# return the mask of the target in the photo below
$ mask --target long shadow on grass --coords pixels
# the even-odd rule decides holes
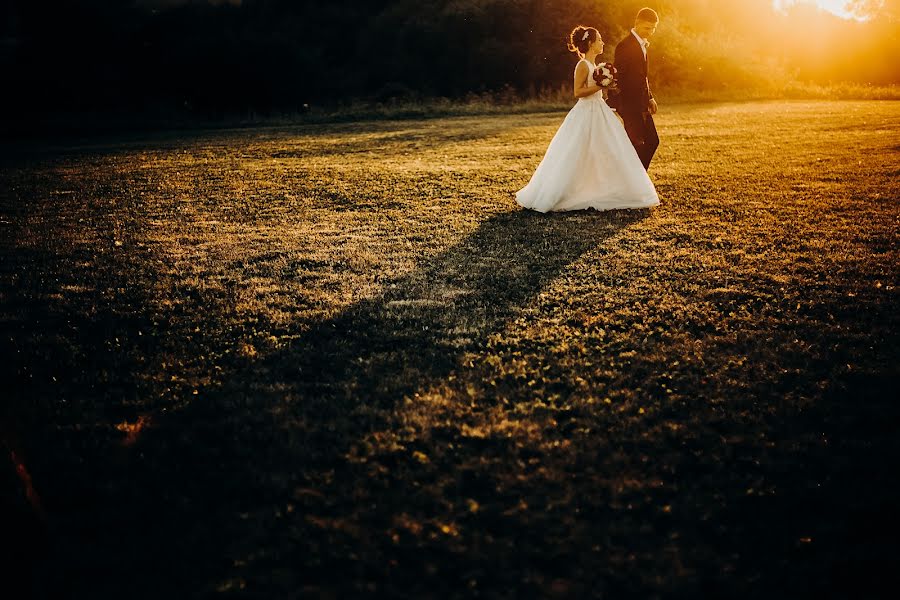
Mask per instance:
[[[598,215],[539,215],[522,211],[492,217],[455,247],[434,258],[403,279],[389,283],[382,295],[350,306],[335,318],[317,325],[282,350],[267,357],[259,367],[266,378],[286,385],[309,401],[325,396],[340,414],[361,405],[374,408],[389,408],[397,401],[442,379],[455,367],[466,350],[481,346],[489,334],[497,331],[568,266],[589,250],[609,242],[621,229],[643,218],[646,212],[624,211]]]
[[[255,587],[274,594],[318,581],[339,580],[342,572],[374,562],[354,560],[354,537],[341,534],[343,519],[357,509],[351,497],[333,498],[334,490],[351,494],[356,469],[347,463],[347,452],[367,434],[389,422],[392,408],[405,397],[447,378],[469,350],[480,346],[567,267],[592,249],[611,242],[620,231],[646,217],[647,211],[543,215],[519,211],[493,216],[454,247],[429,260],[407,276],[386,284],[382,295],[352,305],[338,315],[299,334],[291,344],[224,377],[224,383],[173,414],[154,416],[155,423],[134,445],[110,456],[93,456],[104,465],[92,467],[110,486],[80,499],[79,520],[64,527],[51,566],[50,590],[63,594],[72,587],[96,597],[126,592],[129,597],[189,596],[218,590],[238,592],[248,569],[264,577]],[[327,531],[309,524],[335,520],[337,529]],[[217,307],[205,306],[203,319],[214,323]],[[273,568],[280,574],[278,582],[267,579]],[[284,571],[285,560],[296,563]],[[88,537],[86,526],[97,532]]]
[[[79,484],[57,538],[47,586],[57,597],[193,597],[215,593],[251,597],[327,596],[322,590],[342,590],[355,597],[373,590],[402,597],[470,597],[469,581],[477,581],[484,598],[549,596],[536,578],[563,578],[558,596],[646,597],[663,588],[676,597],[802,596],[802,590],[861,589],[894,563],[892,516],[898,487],[886,475],[897,462],[896,407],[888,401],[896,378],[839,381],[806,416],[776,413],[780,422],[765,427],[738,419],[720,424],[747,442],[726,446],[707,422],[723,420],[701,405],[688,407],[701,436],[677,440],[631,440],[627,453],[653,455],[643,474],[666,483],[655,492],[643,486],[618,498],[616,509],[604,490],[609,437],[628,438],[629,432],[609,430],[540,473],[517,467],[497,478],[490,470],[521,458],[517,448],[479,446],[456,435],[433,443],[457,446],[432,468],[415,459],[415,447],[404,447],[362,465],[346,454],[370,432],[390,428],[393,410],[403,398],[447,379],[471,350],[480,347],[585,252],[614,244],[618,234],[643,216],[638,213],[547,215],[517,212],[489,218],[471,235],[401,279],[386,283],[383,294],[352,305],[333,318],[301,331],[290,345],[226,375],[222,387],[204,391],[184,409],[160,418],[133,446],[113,452],[89,430],[74,436],[83,446],[60,481]],[[458,538],[439,529],[438,519],[450,514],[466,527]],[[217,323],[219,306],[198,306],[195,322]],[[754,480],[768,484],[777,494],[747,494]],[[752,384],[762,403],[774,399],[763,381]],[[840,444],[819,446],[811,437],[825,431]],[[510,510],[526,497],[533,511],[527,516]],[[653,509],[657,500],[674,504],[673,516]],[[464,507],[471,496],[482,502],[477,514]],[[463,471],[452,460],[479,464]],[[772,449],[756,438],[780,440]],[[723,563],[735,570],[718,574]]]

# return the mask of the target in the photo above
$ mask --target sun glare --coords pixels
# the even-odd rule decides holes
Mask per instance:
[[[774,6],[778,9],[784,9],[796,4],[810,4],[815,5],[824,10],[844,18],[858,18],[849,10],[850,0],[773,0]]]

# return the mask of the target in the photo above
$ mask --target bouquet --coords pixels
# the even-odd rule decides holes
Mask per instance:
[[[604,89],[615,89],[617,85],[617,78],[616,80],[617,71],[613,64],[605,62],[597,65],[593,73],[593,77],[598,86]]]

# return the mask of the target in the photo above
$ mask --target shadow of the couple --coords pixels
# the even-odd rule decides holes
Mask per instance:
[[[489,218],[472,235],[399,280],[388,283],[382,294],[349,306],[336,317],[315,325],[284,349],[270,355],[256,367],[264,369],[271,381],[282,382],[310,397],[320,393],[348,403],[388,407],[405,395],[448,374],[464,351],[478,346],[492,333],[499,329],[564,269],[589,250],[607,242],[622,229],[640,220],[647,212],[621,211],[602,214],[541,215],[519,211]]]
[[[299,490],[325,514],[329,512],[328,485],[336,469],[345,468],[349,448],[375,427],[383,426],[392,409],[406,397],[449,376],[467,352],[484,344],[569,265],[593,249],[613,241],[620,232],[647,217],[648,211],[616,211],[542,215],[518,210],[489,217],[472,234],[403,277],[386,284],[378,296],[352,304],[334,317],[302,331],[292,342],[224,376],[222,384],[178,410],[159,416],[137,441],[99,471],[122,484],[116,491],[101,492],[92,502],[93,527],[110,532],[93,540],[71,539],[79,547],[79,560],[56,557],[68,574],[59,581],[79,581],[96,593],[141,581],[138,597],[170,592],[193,596],[228,584],[236,558],[293,552],[275,547],[289,540],[302,545],[309,532],[302,527],[274,542],[271,534],[280,513]],[[87,564],[103,564],[103,585],[96,587],[100,574],[91,580]],[[297,573],[309,572],[318,562],[312,555]]]

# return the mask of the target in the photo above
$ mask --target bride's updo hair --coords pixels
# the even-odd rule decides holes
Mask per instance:
[[[600,36],[599,31],[594,28],[579,25],[573,29],[569,37],[568,45],[568,50],[577,54],[582,58],[591,46]]]

